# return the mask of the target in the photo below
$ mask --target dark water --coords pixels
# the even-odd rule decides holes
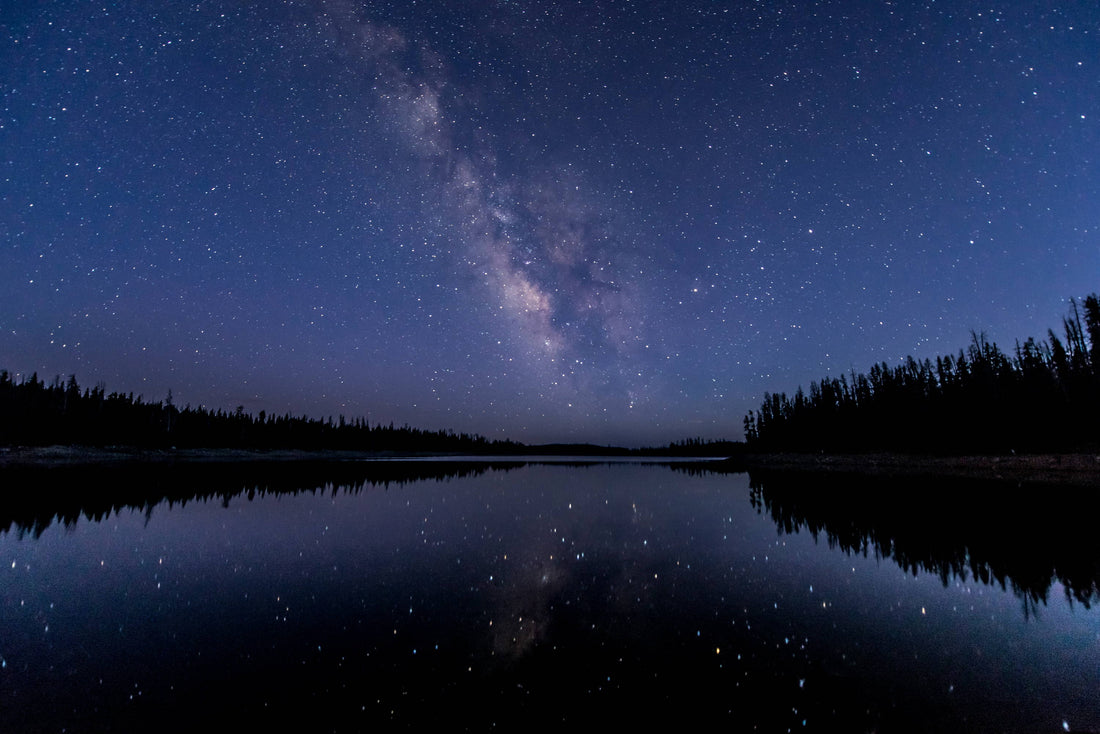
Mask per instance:
[[[437,724],[452,730],[545,726],[702,725],[760,731],[1100,731],[1100,549],[1084,492],[921,481],[902,486],[813,477],[727,475],[656,465],[439,464],[223,467],[6,474],[6,505],[0,519],[0,731],[162,731],[237,724],[266,728],[305,725],[312,731],[379,731]],[[117,500],[91,499],[92,487],[103,485]]]

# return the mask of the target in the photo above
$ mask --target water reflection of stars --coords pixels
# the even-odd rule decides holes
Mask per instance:
[[[555,606],[561,593],[570,583],[570,573],[561,555],[546,553],[512,563],[504,573],[505,578],[499,586],[495,586],[491,603],[496,610],[491,621],[493,653],[507,659],[518,659],[526,654],[546,637],[552,625]]]

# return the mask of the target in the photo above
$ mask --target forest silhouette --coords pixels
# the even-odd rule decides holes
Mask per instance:
[[[972,333],[971,345],[955,354],[920,361],[910,356],[901,365],[876,364],[866,373],[826,377],[789,397],[786,393],[766,393],[760,408],[744,416],[745,443],[689,439],[657,448],[631,450],[585,444],[554,444],[535,448],[512,440],[491,440],[476,434],[369,423],[365,418],[322,418],[246,411],[175,406],[170,390],[166,400],[150,402],[132,393],[106,392],[104,384],[82,389],[74,376],[45,383],[36,373],[21,379],[0,369],[0,446],[41,446],[58,445],[152,449],[233,449],[513,455],[521,453],[712,456],[759,452],[888,452],[952,454],[1100,450],[1100,297],[1093,293],[1079,302],[1072,298],[1070,313],[1062,318],[1062,337],[1051,328],[1043,342],[1029,337],[1008,355],[981,333]]]
[[[729,456],[743,447],[742,443],[691,438],[671,442],[665,446],[635,449],[579,443],[527,444],[510,440],[491,440],[476,434],[369,423],[365,418],[312,418],[290,414],[272,415],[262,410],[255,416],[239,406],[233,411],[186,406],[181,409],[175,405],[170,392],[165,401],[148,402],[140,395],[106,392],[104,384],[83,390],[73,375],[64,381],[57,375],[47,384],[35,373],[24,379],[16,379],[6,370],[0,370],[0,446],[42,447],[54,445],[146,449],[206,449],[344,451],[377,454],[419,454],[621,456]]]
[[[270,415],[263,411],[254,416],[239,405],[234,412],[187,406],[178,409],[170,393],[165,401],[146,402],[139,394],[106,393],[103,385],[81,390],[74,375],[63,381],[57,376],[49,385],[35,375],[16,381],[7,370],[0,370],[0,446],[80,445],[94,447],[280,449],[379,452],[470,453],[515,453],[523,444],[448,430],[430,431],[404,426],[370,424],[363,417],[349,420],[344,417],[319,419],[289,414]]]
[[[970,345],[956,354],[918,361],[911,356],[893,368],[883,361],[865,373],[827,377],[811,384],[807,395],[800,386],[794,395],[766,393],[759,410],[749,412],[743,420],[748,448],[753,451],[836,452],[989,453],[1098,450],[1100,442],[1100,352],[1100,298],[1092,293],[1081,302],[1071,299],[1070,313],[1062,319],[1063,337],[1048,329],[1047,340],[1017,342],[1010,356],[980,333],[973,333]]]

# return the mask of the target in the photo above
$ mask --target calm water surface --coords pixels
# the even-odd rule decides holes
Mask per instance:
[[[224,718],[264,726],[302,719],[315,731],[379,731],[443,722],[450,729],[511,729],[539,722],[570,725],[701,724],[717,716],[736,729],[888,731],[1100,731],[1100,615],[1094,603],[1100,556],[1073,545],[1071,558],[1036,562],[1034,539],[991,540],[980,516],[960,524],[979,529],[974,543],[958,537],[960,523],[921,522],[918,534],[869,516],[863,501],[857,523],[811,479],[777,482],[654,465],[473,464],[378,475],[359,467],[360,479],[290,479],[286,484],[178,476],[162,488],[155,476],[110,475],[128,498],[144,492],[151,500],[90,507],[79,476],[50,478],[63,509],[21,508],[0,524],[0,731],[163,731],[230,723]],[[20,478],[26,493],[41,492],[41,480]],[[800,506],[797,485],[815,499]]]

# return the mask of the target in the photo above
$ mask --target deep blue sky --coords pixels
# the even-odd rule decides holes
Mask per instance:
[[[1068,299],[1100,288],[1100,3],[1082,1],[562,2],[109,2],[0,0],[0,366],[16,374],[76,375],[82,384],[215,407],[348,416],[526,440],[650,444],[692,436],[740,438],[742,416],[769,391],[787,391],[825,375],[959,350],[977,329],[1004,346],[1059,324]]]

